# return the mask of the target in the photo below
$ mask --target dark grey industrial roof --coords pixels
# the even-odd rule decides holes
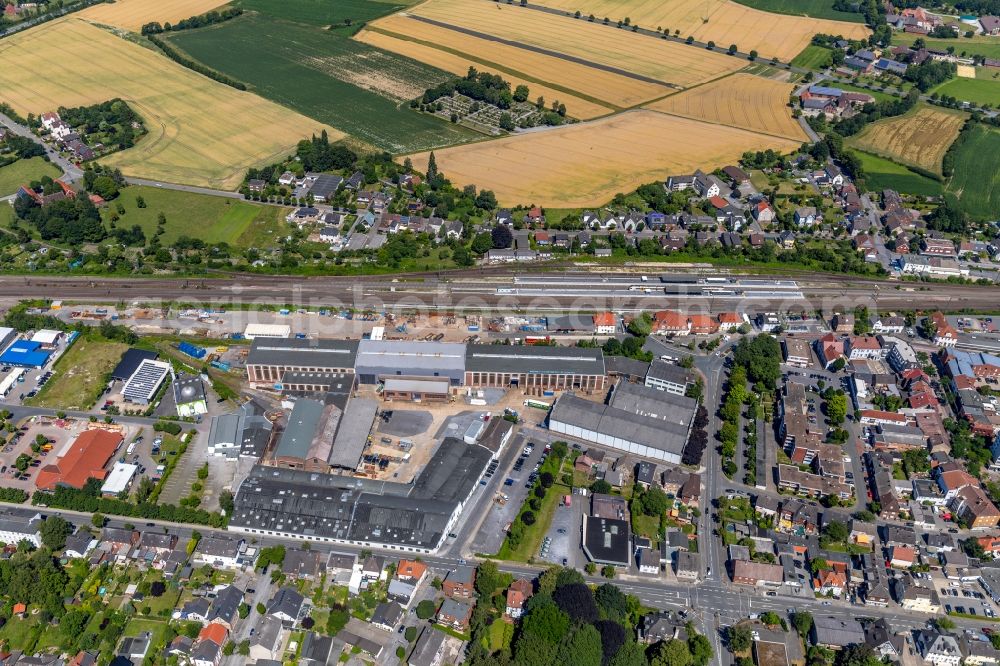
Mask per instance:
[[[123,353],[120,361],[112,371],[111,378],[117,380],[127,380],[135,371],[143,360],[149,359],[152,360],[158,358],[158,352],[134,348],[130,348]]]
[[[357,374],[370,374],[389,367],[395,370],[402,370],[402,374],[406,376],[408,367],[425,372],[431,370],[463,372],[465,367],[465,345],[457,343],[380,340],[363,340],[358,343],[356,369]]]
[[[546,317],[546,329],[550,331],[582,332],[593,332],[595,328],[592,315],[575,314],[560,316]]]
[[[650,365],[646,377],[677,384],[684,384],[691,381],[691,373],[686,369],[674,364],[656,359]]]
[[[326,474],[320,474],[256,465],[238,490],[230,525],[250,529],[296,533],[304,536],[396,544],[424,548],[434,548],[440,543],[459,500],[464,500],[475,487],[491,457],[491,452],[478,445],[467,445],[459,439],[447,438],[412,485]]]
[[[341,411],[334,406],[328,406],[316,400],[302,398],[297,400],[288,418],[287,424],[274,451],[274,457],[285,457],[305,459],[310,458],[320,458],[325,461],[328,457],[330,452],[327,446],[332,447],[333,436]]]
[[[688,426],[681,423],[651,416],[624,409],[587,400],[570,393],[565,393],[557,399],[549,416],[550,422],[559,422],[585,430],[631,442],[678,455],[682,453],[687,440]],[[687,417],[688,424],[693,417],[694,411],[693,407]],[[656,393],[665,396],[672,394],[650,389]]]
[[[594,348],[529,346],[469,344],[466,353],[466,370],[474,372],[494,372],[536,374],[559,374],[604,375],[605,371],[603,350]]]
[[[599,518],[584,516],[584,532],[583,539],[585,551],[593,561],[600,563],[620,564],[627,567],[630,562],[630,534],[628,524],[625,520]]]
[[[416,479],[411,497],[415,499],[432,499],[445,502],[464,501],[478,482],[492,456],[492,452],[480,445],[468,445],[463,440],[448,436],[441,443],[438,449]]]
[[[273,427],[272,423],[263,415],[263,410],[251,401],[244,404],[240,409],[241,423],[241,434],[240,455],[257,458],[262,455],[269,441]]]
[[[375,400],[355,398],[349,402],[347,408],[341,418],[333,443],[333,447],[328,460],[331,466],[354,470],[359,463],[362,455],[378,409],[378,404]]]
[[[312,195],[317,198],[328,199],[334,194],[343,181],[342,177],[336,175],[326,174],[319,174],[309,190]]]
[[[247,360],[247,365],[269,365],[326,368],[354,368],[359,341],[351,340],[325,339],[281,339],[256,337],[253,341]]]
[[[619,381],[612,394],[609,405],[614,408],[662,421],[675,427],[676,432],[687,432],[698,405],[696,400],[641,385]]]
[[[648,371],[650,364],[644,361],[641,361],[623,356],[605,356],[605,364],[607,373],[621,375],[633,378],[641,379],[645,377]]]

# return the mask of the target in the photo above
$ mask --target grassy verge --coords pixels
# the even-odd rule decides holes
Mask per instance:
[[[514,522],[524,526],[521,538],[512,544],[510,535],[503,543],[497,555],[500,559],[526,562],[530,560],[538,553],[543,537],[547,532],[555,512],[563,496],[571,491],[569,487],[559,482],[563,460],[551,454],[539,471],[539,478],[533,486]],[[540,476],[546,472],[550,472],[556,481],[547,491],[545,497],[541,498],[539,510],[533,511],[529,505],[529,501],[534,495],[535,488],[540,487]],[[523,525],[522,517],[527,511],[535,514],[535,522],[530,525]],[[516,525],[512,525],[512,529],[516,529]]]
[[[83,410],[91,408],[99,398],[106,385],[108,373],[113,369],[128,346],[122,343],[79,337],[74,343],[56,362],[52,379],[41,389],[35,397],[25,400],[25,404],[42,407],[71,410]]]
[[[791,61],[790,65],[815,70],[823,69],[832,65],[832,52],[829,48],[810,44]]]

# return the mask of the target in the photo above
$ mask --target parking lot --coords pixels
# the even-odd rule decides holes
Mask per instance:
[[[498,468],[495,474],[502,479],[498,487],[496,499],[501,501],[492,501],[489,512],[479,530],[472,545],[473,552],[488,553],[497,553],[506,535],[506,527],[517,515],[528,493],[528,479],[543,453],[546,442],[528,438],[523,433],[511,440],[510,446],[517,447],[519,456],[523,455],[523,450],[529,441],[534,443],[533,451],[524,458],[519,470],[510,469],[506,470]],[[521,457],[515,460],[514,467]]]
[[[977,584],[960,584],[955,581],[941,582],[938,590],[939,598],[946,613],[957,613],[992,618],[997,617],[997,611],[991,599],[981,590]]]
[[[586,557],[581,548],[582,515],[588,498],[578,495],[571,496],[572,504],[568,507],[560,503],[553,517],[549,530],[546,535],[549,544],[547,553],[541,559],[558,564],[581,568],[586,564]]]

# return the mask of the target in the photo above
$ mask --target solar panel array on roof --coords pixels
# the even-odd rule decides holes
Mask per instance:
[[[163,381],[172,370],[169,363],[156,360],[144,359],[123,387],[122,394],[126,401],[141,404],[147,404],[152,400]]]

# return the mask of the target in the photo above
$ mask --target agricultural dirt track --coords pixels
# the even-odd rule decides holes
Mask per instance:
[[[522,43],[601,65],[622,70],[678,87],[688,87],[739,69],[745,63],[722,54],[625,31],[615,31],[605,26],[512,5],[503,5],[481,0],[430,0],[408,10],[408,14],[434,20],[446,25],[487,34],[495,38]]]
[[[792,118],[791,111],[787,105],[789,96],[794,89],[794,85],[748,74],[738,73],[648,104],[646,108],[653,110],[759,132],[802,142],[807,138],[798,122]]]
[[[941,173],[942,158],[958,135],[967,117],[963,112],[921,105],[904,115],[878,121],[869,125],[858,135],[848,140],[849,144],[871,153],[904,163],[914,165],[936,173]]]
[[[627,112],[590,122],[434,151],[438,167],[453,181],[493,190],[502,204],[531,203],[560,209],[602,205],[619,192],[628,192],[641,184],[699,168],[708,171],[733,162],[745,151],[771,149],[788,152],[798,146],[799,142],[646,110]],[[426,167],[428,153],[411,155],[415,167],[422,170]]]
[[[225,0],[117,0],[113,3],[103,3],[92,6],[75,15],[99,23],[119,27],[138,32],[142,25],[152,22],[172,23],[201,14],[226,4]]]
[[[573,12],[580,11],[584,17],[594,13],[597,23],[608,17],[613,24],[628,17],[632,23],[648,29],[664,28],[673,33],[678,30],[681,37],[691,36],[700,41],[714,41],[722,50],[735,42],[743,53],[755,50],[768,59],[775,57],[788,62],[809,44],[813,35],[819,33],[839,35],[859,39],[866,38],[871,33],[863,24],[776,14],[755,9],[727,0],[628,0],[533,0],[538,4]]]
[[[303,137],[327,129],[332,139],[343,137],[341,132],[247,92],[241,92],[188,70],[151,49],[144,48],[78,18],[66,18],[47,23],[0,42],[0,95],[20,113],[38,114],[58,108],[87,105],[119,97],[129,102],[142,117],[150,133],[133,148],[102,158],[102,164],[119,167],[126,175],[222,189],[236,189],[246,168],[274,160],[286,153]],[[38,63],[58,63],[41,68]]]
[[[646,82],[521,48],[487,40],[401,14],[397,14],[375,22],[371,27],[375,30],[389,32],[395,41],[386,42],[387,36],[378,37],[370,30],[364,31],[355,38],[368,43],[381,39],[379,46],[403,53],[434,66],[454,72],[460,65],[455,62],[456,58],[467,57],[464,68],[454,73],[464,74],[470,64],[484,70],[494,64],[514,84],[510,75],[528,77],[537,82],[525,81],[529,88],[545,85],[554,86],[553,90],[560,100],[570,106],[565,99],[567,92],[616,107],[630,107],[666,94],[670,90],[662,84]],[[541,93],[548,100],[555,99],[548,93]]]

